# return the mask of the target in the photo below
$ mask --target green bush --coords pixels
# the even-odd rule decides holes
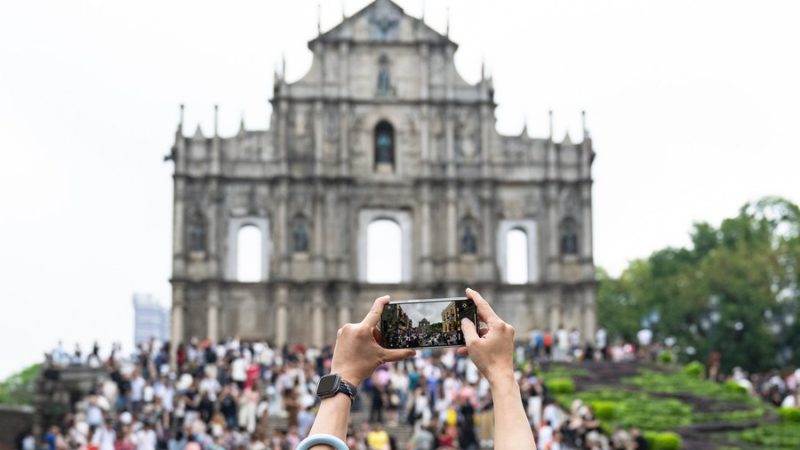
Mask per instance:
[[[705,368],[703,364],[697,361],[693,361],[686,365],[683,369],[684,373],[688,375],[700,378],[704,376],[705,372]]]
[[[800,423],[800,407],[781,407],[778,412],[779,415],[782,421],[785,422]],[[800,430],[797,432],[800,433]]]
[[[665,351],[661,351],[658,355],[658,361],[663,364],[671,364],[673,361],[673,356],[672,352],[668,350],[663,350]]]
[[[725,389],[731,392],[745,394],[747,394],[747,389],[743,386],[733,380],[727,380],[723,385]]]
[[[673,432],[664,432],[662,433],[658,433],[653,435],[652,440],[652,450],[679,450],[682,445],[682,441],[679,435]]]
[[[575,391],[575,387],[574,383],[571,379],[565,378],[554,378],[547,381],[546,384],[548,388],[552,393],[557,394],[570,394]]]
[[[599,400],[591,402],[591,406],[594,413],[595,417],[603,421],[610,421],[614,418],[615,408],[615,403],[610,401],[605,401]]]

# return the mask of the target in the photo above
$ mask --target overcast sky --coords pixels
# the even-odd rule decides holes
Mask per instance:
[[[233,135],[243,114],[249,128],[266,128],[274,67],[287,55],[289,80],[300,78],[312,61],[306,43],[316,35],[317,1],[26,1],[4,2],[0,8],[0,297],[1,377],[39,359],[61,337],[65,343],[122,340],[128,349],[132,340],[132,292],[151,292],[168,304],[171,243],[171,164],[162,162],[172,143],[180,103],[186,103],[186,126],[192,131],[198,122],[210,133],[214,103],[220,104],[220,131]],[[499,131],[519,134],[526,118],[531,135],[543,137],[547,132],[547,110],[554,109],[556,134],[580,138],[580,111],[586,108],[597,154],[594,169],[595,262],[616,274],[631,260],[667,245],[684,245],[693,221],[717,222],[736,213],[739,205],[764,195],[781,195],[800,202],[798,127],[800,123],[800,62],[798,55],[800,3],[793,1],[719,1],[427,0],[426,21],[443,32],[449,6],[452,38],[461,45],[455,57],[458,70],[468,82],[478,81],[483,57],[495,81]],[[322,27],[327,30],[341,19],[341,1],[322,1]],[[409,14],[421,16],[423,0],[398,1]],[[348,15],[365,5],[367,0],[346,0]]]

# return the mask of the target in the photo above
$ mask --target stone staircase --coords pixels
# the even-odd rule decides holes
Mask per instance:
[[[390,424],[384,411],[384,429],[388,432],[390,436],[394,437],[399,447],[403,449],[405,448],[413,433],[413,428],[403,421],[400,421],[396,424]],[[358,429],[364,423],[369,423],[368,419],[369,415],[369,398],[363,394],[358,409],[352,409],[350,421],[354,429]],[[268,424],[264,430],[267,437],[271,437],[276,431],[288,428],[288,419],[285,417],[270,417]]]

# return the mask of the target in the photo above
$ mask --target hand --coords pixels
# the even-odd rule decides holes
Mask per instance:
[[[370,311],[359,324],[347,324],[338,330],[331,368],[332,373],[338,373],[346,381],[357,386],[365,379],[369,377],[377,367],[386,362],[397,361],[408,358],[414,355],[416,351],[408,349],[386,349],[379,344],[379,332],[377,328],[384,307],[390,300],[388,295],[376,299]]]
[[[492,384],[500,380],[509,378],[513,381],[513,357],[514,337],[515,333],[513,327],[500,319],[487,302],[478,292],[468,288],[465,293],[476,305],[480,320],[486,323],[488,329],[477,330],[476,325],[471,320],[464,318],[461,325],[467,347],[457,350],[461,355],[468,354],[483,375]]]

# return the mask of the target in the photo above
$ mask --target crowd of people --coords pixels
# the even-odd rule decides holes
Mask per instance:
[[[194,340],[171,350],[170,345],[152,341],[139,345],[131,355],[124,355],[119,346],[112,347],[110,353],[102,357],[98,345],[86,356],[77,348],[71,354],[60,346],[48,356],[48,365],[87,365],[106,368],[109,378],[76,404],[75,409],[49,428],[43,440],[49,450],[221,450],[225,449],[292,450],[306,436],[314,420],[317,401],[315,393],[319,378],[330,371],[332,348],[319,349],[299,345],[276,348],[265,342],[254,343],[229,339],[219,342]],[[415,358],[381,366],[361,387],[352,407],[366,418],[352,422],[347,442],[351,450],[434,450],[491,448],[493,423],[492,402],[488,383],[468,357],[460,356],[452,349],[418,351]],[[568,408],[559,407],[538,374],[536,360],[606,359],[618,361],[637,357],[637,346],[617,342],[606,346],[604,330],[599,330],[592,344],[579,345],[582,339],[576,330],[552,333],[531,331],[527,345],[519,345],[515,353],[518,368],[515,374],[539,448],[546,450],[592,449],[641,450],[648,446],[638,429],[616,429],[612,435],[603,434],[590,406],[577,400]],[[777,405],[800,405],[800,371],[781,376],[771,375],[754,383],[739,371],[732,377]],[[405,427],[411,435],[396,436],[392,433]],[[28,439],[22,450],[33,450],[33,439]]]

